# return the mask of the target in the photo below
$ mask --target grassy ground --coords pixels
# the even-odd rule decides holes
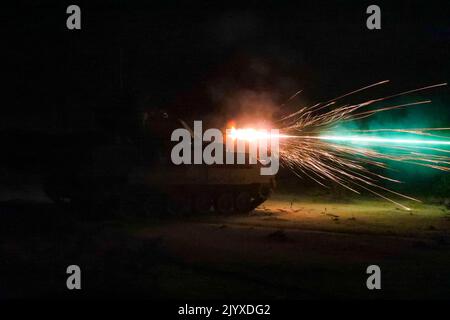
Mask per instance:
[[[191,297],[223,297],[318,298],[324,297],[357,298],[450,298],[448,270],[450,266],[449,245],[450,220],[448,210],[442,206],[410,203],[411,211],[398,210],[394,205],[375,199],[354,201],[345,203],[333,202],[323,198],[300,198],[290,195],[276,195],[251,214],[229,217],[205,217],[162,226],[147,227],[137,226],[134,232],[141,237],[156,236],[164,240],[165,248],[191,269],[216,275],[211,278],[198,280],[201,289],[192,291],[183,290],[181,295]],[[367,265],[378,264],[383,270],[383,289],[379,292],[368,291],[365,285]],[[170,287],[170,281],[164,281],[167,292],[177,292],[176,288]],[[215,283],[214,279],[223,280],[226,284]],[[174,283],[183,283],[181,278]]]
[[[401,203],[411,209],[409,212],[389,202],[375,198],[367,199],[356,198],[351,201],[339,202],[334,199],[329,199],[322,197],[306,197],[302,198],[295,195],[277,194],[261,206],[252,214],[248,217],[240,217],[233,219],[233,223],[252,224],[261,224],[284,228],[319,230],[323,231],[404,236],[434,236],[440,232],[447,233],[450,229],[450,211],[444,206],[419,203],[411,201]]]
[[[0,244],[0,298],[57,296],[62,298],[83,297],[133,297],[159,299],[181,298],[200,299],[229,298],[268,299],[355,298],[450,298],[450,262],[449,213],[444,206],[411,203],[412,211],[399,210],[392,204],[377,199],[358,199],[350,201],[338,201],[322,197],[300,197],[288,194],[278,194],[249,215],[192,217],[171,219],[148,219],[105,222],[82,220],[72,213],[64,212],[45,202],[3,201],[0,206],[0,232],[2,236]],[[82,269],[82,291],[70,292],[65,288],[66,266],[77,263]],[[369,291],[366,287],[366,267],[372,264],[380,265],[382,272],[382,291]]]

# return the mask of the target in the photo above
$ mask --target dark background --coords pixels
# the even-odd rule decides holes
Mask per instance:
[[[82,30],[66,29],[66,9],[72,2],[63,1],[11,2],[2,11],[4,62],[3,101],[0,116],[0,128],[4,153],[3,161],[26,170],[36,164],[36,154],[42,153],[47,135],[102,129],[113,133],[123,131],[138,110],[164,109],[170,116],[190,120],[211,117],[219,127],[243,112],[240,99],[244,95],[254,101],[269,100],[271,105],[279,105],[300,88],[305,90],[300,102],[315,103],[380,80],[391,79],[391,84],[382,90],[358,97],[362,99],[447,81],[450,74],[449,54],[450,42],[449,2],[429,1],[401,1],[377,2],[382,12],[382,30],[369,31],[366,27],[368,1],[309,1],[281,2],[249,1],[239,5],[233,2],[151,1],[77,1],[82,13]],[[448,87],[415,95],[411,99],[433,98],[434,104],[418,111],[395,111],[386,122],[395,127],[445,126],[450,123]],[[269,119],[274,112],[286,113],[290,110],[265,109],[259,110],[249,106],[250,111],[266,113]]]
[[[355,102],[447,81],[450,77],[450,1],[247,1],[239,4],[229,1],[76,1],[11,1],[0,9],[2,52],[2,100],[0,114],[0,297],[74,298],[95,297],[196,299],[201,298],[254,299],[313,298],[448,298],[449,242],[448,234],[450,181],[448,175],[401,165],[388,175],[408,182],[394,187],[396,191],[415,196],[427,203],[427,195],[440,197],[428,213],[426,205],[416,213],[406,213],[391,206],[375,212],[370,219],[334,211],[333,205],[362,197],[352,194],[346,199],[341,190],[318,187],[327,197],[313,189],[317,185],[281,170],[277,177],[278,190],[285,201],[271,211],[244,217],[252,221],[248,228],[217,216],[202,222],[202,218],[165,220],[136,218],[134,208],[125,212],[129,221],[101,221],[103,212],[94,208],[61,208],[42,199],[43,175],[62,163],[72,170],[87,147],[102,133],[105,137],[129,136],[143,111],[167,112],[170,118],[181,118],[187,121],[207,119],[219,128],[244,114],[269,118],[295,110],[298,105],[313,104],[381,80],[390,79],[390,84],[355,96],[342,103]],[[390,127],[450,126],[450,89],[443,87],[398,99],[391,103],[433,99],[433,104],[392,112],[359,125],[368,128],[378,125]],[[383,291],[379,294],[365,289],[366,267],[374,263],[383,267]],[[83,291],[75,292],[66,290],[66,267],[72,264],[82,265]],[[366,8],[375,2],[382,8],[382,29],[371,31],[366,28]],[[82,30],[68,30],[66,9],[71,3],[81,6]],[[280,207],[298,208],[298,230],[281,230],[286,211]],[[321,229],[321,224],[308,226],[308,213],[301,210],[305,201],[317,201],[317,220],[332,229]],[[299,89],[305,90],[298,100],[286,107],[278,107]],[[361,205],[361,212],[373,210],[369,202]],[[417,237],[407,231],[411,223],[418,233]],[[73,151],[69,156],[59,151],[65,148]],[[23,195],[31,196],[31,201],[20,199]],[[308,190],[319,197],[304,195]]]

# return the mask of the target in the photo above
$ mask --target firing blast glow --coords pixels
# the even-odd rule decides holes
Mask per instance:
[[[298,111],[287,115],[276,121],[280,133],[279,140],[281,165],[289,169],[296,175],[300,177],[308,177],[326,188],[331,181],[356,193],[364,190],[389,201],[406,210],[410,208],[390,198],[388,194],[415,201],[420,201],[384,187],[379,183],[383,181],[401,182],[369,170],[370,167],[388,168],[387,162],[392,161],[417,165],[444,171],[450,171],[450,163],[449,150],[436,148],[436,146],[450,146],[450,139],[444,136],[436,135],[432,132],[450,130],[450,128],[378,129],[380,130],[351,130],[351,134],[347,135],[336,127],[342,123],[366,118],[382,112],[398,109],[429,104],[431,100],[426,100],[388,106],[367,110],[368,107],[393,98],[417,92],[447,85],[443,83],[419,88],[384,97],[376,98],[353,104],[338,105],[338,100],[356,93],[390,82],[385,80],[342,95],[334,99],[310,106],[301,107]],[[250,140],[265,137],[252,129],[235,129],[233,138]],[[375,132],[383,132],[393,136],[371,136]],[[407,133],[408,137],[398,136]],[[425,153],[431,150],[436,154]],[[378,151],[377,147],[382,147],[382,151]]]
[[[233,140],[237,139],[240,140],[244,140],[248,142],[250,142],[263,139],[269,139],[275,136],[268,130],[260,129],[247,128],[241,129],[237,129],[233,127],[230,130],[229,135]],[[294,136],[285,135],[281,134],[277,134],[275,138],[287,138],[291,137],[294,138]]]

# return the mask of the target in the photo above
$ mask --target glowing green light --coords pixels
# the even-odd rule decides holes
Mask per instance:
[[[375,137],[361,136],[328,136],[319,136],[319,139],[324,140],[340,142],[363,143],[369,143],[394,144],[399,145],[408,144],[421,145],[419,144],[434,145],[450,145],[450,141],[436,140],[430,140],[410,139],[388,138]]]

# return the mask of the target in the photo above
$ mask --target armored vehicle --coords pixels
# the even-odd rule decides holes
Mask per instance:
[[[188,164],[174,165],[170,159],[170,147],[163,141],[170,141],[170,135],[162,138],[160,133],[151,132],[131,142],[125,139],[121,139],[104,143],[94,139],[78,143],[76,148],[71,144],[59,149],[55,159],[56,164],[47,176],[44,187],[46,194],[57,203],[69,206],[94,207],[106,207],[115,212],[118,207],[121,215],[140,213],[149,214],[164,212],[175,214],[201,213],[205,214],[215,212],[222,214],[241,213],[249,212],[265,201],[269,196],[275,186],[275,176],[260,175],[261,164],[216,164],[212,165],[200,164]]]

